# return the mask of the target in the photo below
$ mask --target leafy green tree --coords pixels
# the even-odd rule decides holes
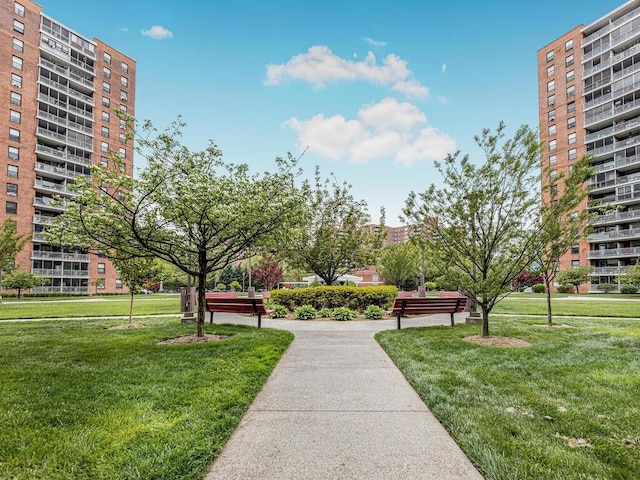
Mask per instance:
[[[14,267],[16,256],[24,247],[30,236],[25,234],[17,234],[17,222],[13,218],[7,217],[0,226],[0,304],[2,300],[2,280],[3,272]]]
[[[620,283],[635,286],[636,288],[640,288],[640,262],[628,267],[619,277]]]
[[[430,259],[438,268],[447,284],[460,288],[481,307],[483,320],[482,335],[489,336],[489,315],[496,303],[510,293],[513,278],[532,263],[534,239],[538,232],[532,222],[539,210],[539,167],[540,144],[535,133],[527,126],[520,127],[512,138],[505,140],[505,126],[501,123],[495,133],[487,129],[474,139],[485,155],[485,161],[477,165],[465,154],[461,159],[459,152],[448,156],[444,161],[435,163],[443,179],[443,188],[432,185],[421,195],[411,191],[402,213],[413,223],[428,226],[422,237],[429,247]]]
[[[134,301],[134,295],[147,285],[148,281],[152,277],[155,265],[155,259],[152,257],[131,257],[127,256],[123,258],[115,252],[110,258],[113,265],[118,272],[120,279],[129,290],[130,298],[130,307],[128,324],[132,325],[132,320]]]
[[[49,280],[50,279],[36,275],[24,270],[15,269],[8,272],[3,279],[3,286],[8,289],[18,290],[18,299],[22,299],[22,291],[28,289],[43,285],[48,284]]]
[[[381,247],[383,236],[386,232],[384,228],[384,213],[382,211],[381,226],[376,233],[370,230],[370,220],[365,202],[356,200],[350,192],[351,186],[346,183],[339,184],[335,179],[321,180],[320,170],[316,167],[315,180],[315,189],[308,191],[305,200],[307,216],[305,226],[298,231],[298,237],[286,246],[286,255],[289,260],[301,268],[305,268],[320,278],[328,285],[333,285],[341,275],[374,263],[377,251]]]
[[[151,275],[157,280],[162,282],[162,286],[164,290],[175,291],[179,290],[182,287],[187,285],[187,275],[176,267],[164,261],[155,258],[155,264]]]
[[[229,290],[234,291],[234,292],[237,291],[241,290],[242,287],[240,283],[239,282],[234,280],[229,285]]]
[[[260,284],[269,291],[272,290],[275,285],[283,280],[283,269],[282,262],[277,261],[275,257],[270,254],[261,259],[256,266],[253,267],[252,271],[252,275],[256,282]]]
[[[589,281],[592,267],[586,266],[573,266],[557,273],[556,280],[560,285],[572,285],[575,289],[575,293],[579,293],[579,287],[580,285]]]
[[[572,166],[568,176],[561,174],[553,177],[548,169],[544,173],[550,178],[543,188],[543,200],[539,217],[539,234],[536,238],[537,242],[535,263],[537,272],[543,279],[546,291],[547,311],[547,325],[552,326],[552,315],[551,288],[557,273],[560,259],[570,248],[584,238],[590,232],[589,217],[589,211],[585,208],[580,212],[576,211],[588,194],[587,180],[594,173],[590,165],[591,156],[584,156]]]
[[[228,265],[218,273],[217,278],[217,282],[222,283],[229,286],[232,282],[236,282],[243,286],[244,279],[248,278],[247,272],[245,268],[239,265],[230,264],[232,265]]]
[[[237,165],[223,162],[221,151],[212,143],[203,151],[193,152],[179,142],[183,125],[179,120],[160,134],[148,121],[137,128],[136,151],[138,156],[146,159],[146,166],[135,179],[122,175],[122,159],[113,151],[107,165],[92,165],[92,179],[78,178],[76,182],[77,195],[69,199],[65,213],[57,217],[51,237],[76,244],[81,236],[93,247],[116,251],[121,258],[157,257],[173,265],[194,278],[197,288],[197,336],[204,336],[205,303],[204,299],[207,277],[242,257],[243,252],[259,247],[273,236],[283,237],[298,225],[304,216],[304,194],[295,184],[300,172],[297,158],[275,159],[275,173],[251,174],[246,164]],[[119,114],[130,125],[131,117]]]
[[[400,290],[409,279],[414,279],[419,271],[419,251],[412,243],[402,243],[383,247],[380,257],[380,273],[387,284],[396,285]]]

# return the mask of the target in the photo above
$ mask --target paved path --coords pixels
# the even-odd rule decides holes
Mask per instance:
[[[368,479],[401,480],[416,479],[482,479],[482,477],[431,413],[373,337],[377,331],[395,328],[395,320],[339,322],[301,322],[265,319],[263,326],[291,330],[296,337],[207,475],[204,480]],[[406,319],[403,326],[449,324],[449,315],[434,315],[420,319]],[[255,324],[255,319],[216,313],[215,322]]]

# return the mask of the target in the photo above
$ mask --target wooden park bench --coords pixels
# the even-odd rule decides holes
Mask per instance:
[[[393,307],[389,314],[397,317],[397,328],[401,330],[401,317],[404,315],[428,315],[438,313],[449,313],[451,316],[451,326],[454,326],[454,313],[463,312],[466,306],[468,297],[460,296],[454,297],[396,297],[394,301]]]
[[[260,297],[250,297],[224,296],[220,296],[212,294],[205,294],[206,311],[210,312],[210,323],[213,323],[213,312],[241,313],[250,313],[258,316],[258,328],[261,328],[261,319],[262,315],[272,313],[272,310],[267,310],[264,303],[264,298]]]

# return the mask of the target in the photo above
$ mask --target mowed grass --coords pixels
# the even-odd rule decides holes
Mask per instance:
[[[562,316],[599,317],[640,318],[640,302],[631,300],[596,299],[592,296],[590,300],[580,300],[557,298],[552,298],[552,314]],[[492,314],[543,315],[547,315],[547,306],[545,300],[514,298],[507,297],[496,305]]]
[[[36,302],[32,301],[23,303],[15,302],[3,302],[0,306],[0,320],[14,319],[43,318],[88,317],[121,316],[129,315],[130,297],[126,296],[109,298],[105,297],[51,301]],[[152,295],[150,296],[134,296],[134,315],[159,315],[180,313],[180,296],[170,296]]]
[[[513,348],[481,346],[464,341],[464,337],[480,334],[480,326],[435,327],[382,332],[377,335],[378,340],[432,411],[450,432],[473,462],[488,479],[511,480],[636,479],[640,478],[640,326],[637,321],[571,320],[572,328],[550,328],[538,326],[540,319],[491,317],[491,334],[519,338],[532,343],[530,348]],[[580,440],[587,441],[586,446],[573,447],[569,444]]]
[[[228,339],[205,343],[178,345],[157,345],[163,340],[195,333],[195,325],[183,325],[175,318],[145,320],[146,329],[108,330],[108,326],[123,323],[115,321],[80,321],[12,323],[0,324],[0,478],[27,479],[200,479],[219,452],[293,338],[288,332],[239,326],[207,325],[207,333],[233,335]]]

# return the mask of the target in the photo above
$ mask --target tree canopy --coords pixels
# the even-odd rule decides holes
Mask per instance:
[[[17,223],[13,218],[8,217],[0,225],[0,303],[1,297],[2,277],[4,270],[13,268],[18,254],[22,250],[29,239],[29,235],[17,233]]]
[[[419,265],[419,253],[418,248],[409,242],[395,245],[388,245],[383,248],[380,257],[380,273],[387,284],[394,285],[401,289],[403,288],[407,280],[415,278],[420,270]]]
[[[579,293],[579,287],[580,285],[589,281],[592,267],[586,266],[573,266],[559,272],[556,276],[557,282],[561,285],[571,285],[575,287],[577,293]]]

